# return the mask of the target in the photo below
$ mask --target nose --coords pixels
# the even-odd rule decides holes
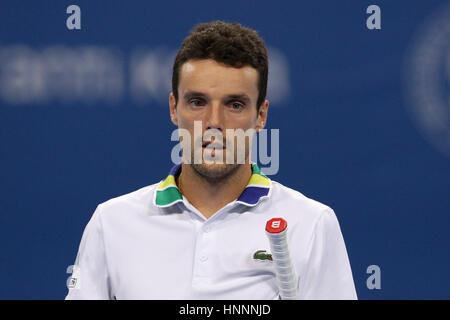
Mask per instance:
[[[213,102],[208,109],[207,115],[205,121],[206,130],[211,129],[217,129],[221,131],[222,133],[223,129],[223,108],[218,103],[214,104]]]

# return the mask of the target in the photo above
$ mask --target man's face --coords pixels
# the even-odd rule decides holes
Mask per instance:
[[[181,66],[178,93],[178,100],[176,106],[173,92],[169,97],[171,121],[181,129],[185,129],[191,134],[191,163],[194,170],[205,178],[216,179],[225,177],[234,171],[239,165],[236,160],[237,151],[245,152],[245,159],[247,164],[251,146],[247,138],[245,144],[237,143],[238,139],[234,139],[234,148],[227,148],[227,129],[241,129],[245,131],[251,129],[258,131],[264,127],[267,117],[268,100],[264,101],[257,112],[258,86],[258,71],[249,65],[241,68],[235,68],[221,64],[211,59],[203,60],[189,60]],[[215,129],[222,134],[222,138],[213,140],[223,144],[223,151],[218,144],[204,145],[214,139],[205,139],[204,134],[207,129]],[[212,157],[222,163],[209,163],[202,160],[199,164],[194,164],[194,156],[200,149],[205,158]],[[194,121],[201,121],[201,131],[194,135]],[[233,153],[230,159],[235,159],[227,164],[227,153]]]

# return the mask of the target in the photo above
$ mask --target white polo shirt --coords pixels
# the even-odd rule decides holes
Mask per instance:
[[[266,177],[255,164],[251,164],[253,172],[247,186],[239,198],[229,203],[207,219],[179,192],[174,179],[181,171],[181,165],[175,165],[165,180],[130,193],[107,201],[98,206],[83,233],[68,294],[65,299],[257,299],[261,300],[280,299],[272,260],[253,259],[254,253],[260,249],[270,253],[270,246],[265,231],[266,222],[273,217],[283,217],[288,223],[287,239],[290,253],[298,280],[299,299],[357,299],[356,293],[345,245],[335,213],[330,207],[308,198],[300,193]]]

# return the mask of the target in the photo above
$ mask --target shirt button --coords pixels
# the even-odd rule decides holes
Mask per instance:
[[[208,225],[207,228],[206,226],[204,230],[205,232],[206,233],[207,233],[211,231],[211,229]]]
[[[208,258],[207,256],[201,256],[200,259],[201,262],[205,262]]]

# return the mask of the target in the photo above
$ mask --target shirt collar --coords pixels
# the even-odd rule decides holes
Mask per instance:
[[[242,193],[236,201],[237,202],[249,206],[254,206],[258,204],[261,199],[269,197],[271,186],[271,181],[260,169],[256,163],[252,163],[252,174],[246,187]],[[181,173],[182,166],[181,163],[172,167],[167,177],[158,184],[153,201],[153,204],[159,207],[168,207],[178,202],[183,202],[183,197],[176,184],[175,177]]]

